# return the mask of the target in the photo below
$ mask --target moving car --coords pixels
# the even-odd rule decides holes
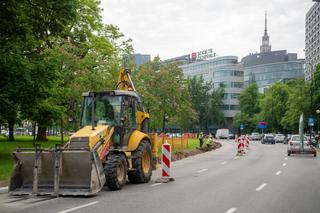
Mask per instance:
[[[285,140],[285,135],[281,134],[276,134],[275,137],[275,142],[278,143],[283,143]]]
[[[251,133],[252,134],[248,137],[252,140],[261,140],[261,135],[259,133],[255,132]]]
[[[275,144],[275,139],[273,134],[265,134],[262,139],[261,142],[263,144],[268,143]]]
[[[313,154],[315,158],[317,156],[317,152],[316,150],[306,136],[302,136],[304,137],[303,141],[304,145],[303,150],[300,141],[300,136],[298,135],[292,135],[288,143],[287,149],[287,153],[289,157],[292,154]]]
[[[216,138],[219,139],[229,139],[229,129],[218,129],[216,133]]]

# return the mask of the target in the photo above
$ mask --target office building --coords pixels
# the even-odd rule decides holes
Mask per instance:
[[[232,129],[233,118],[237,112],[240,112],[239,100],[238,99],[240,93],[243,89],[243,68],[238,62],[238,58],[235,56],[224,56],[222,57],[218,57],[206,60],[202,60],[198,61],[196,60],[192,63],[181,65],[180,68],[182,68],[183,72],[186,77],[198,76],[202,76],[206,82],[211,82],[214,84],[214,88],[224,87],[224,97],[222,109],[226,122],[226,127]]]
[[[265,25],[264,34],[262,37],[262,44],[260,47],[260,53],[249,54],[249,55],[242,58],[241,63],[244,68],[244,81],[245,85],[252,83],[256,83],[259,88],[259,92],[264,93],[268,87],[274,83],[282,81],[286,81],[291,79],[302,78],[304,77],[305,59],[298,59],[297,54],[295,53],[289,53],[285,50],[271,51],[271,46],[269,43],[270,38],[267,31],[267,14],[265,14]]]
[[[139,66],[145,63],[150,62],[151,58],[152,57],[148,54],[144,54],[136,53],[137,54],[133,54],[134,62],[135,64]]]
[[[306,15],[305,22],[305,42],[306,60],[305,79],[306,81],[310,81],[313,75],[313,73],[318,63],[319,65],[320,63],[320,3],[316,2],[311,8]]]

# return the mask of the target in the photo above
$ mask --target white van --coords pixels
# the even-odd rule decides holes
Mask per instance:
[[[229,129],[218,129],[216,132],[216,138],[219,139],[229,139]]]

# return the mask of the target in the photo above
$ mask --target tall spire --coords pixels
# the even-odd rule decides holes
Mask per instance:
[[[264,35],[267,35],[267,11],[265,11],[265,28]]]
[[[262,37],[262,45],[260,47],[260,51],[261,53],[270,52],[271,50],[271,45],[269,45],[269,37],[267,31],[267,11],[265,11],[265,26],[264,35]]]

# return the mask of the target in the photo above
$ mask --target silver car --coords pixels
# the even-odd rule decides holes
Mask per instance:
[[[261,140],[261,137],[259,133],[255,132],[251,133],[252,134],[248,137],[252,140]]]
[[[278,143],[283,143],[285,139],[285,136],[282,134],[276,134],[275,137],[275,142]]]
[[[300,142],[300,136],[298,135],[292,135],[288,143],[287,149],[287,153],[289,157],[292,154],[313,154],[315,158],[317,156],[317,152],[315,148],[313,147],[311,143],[308,139],[308,138],[304,136],[304,147],[302,150]]]

